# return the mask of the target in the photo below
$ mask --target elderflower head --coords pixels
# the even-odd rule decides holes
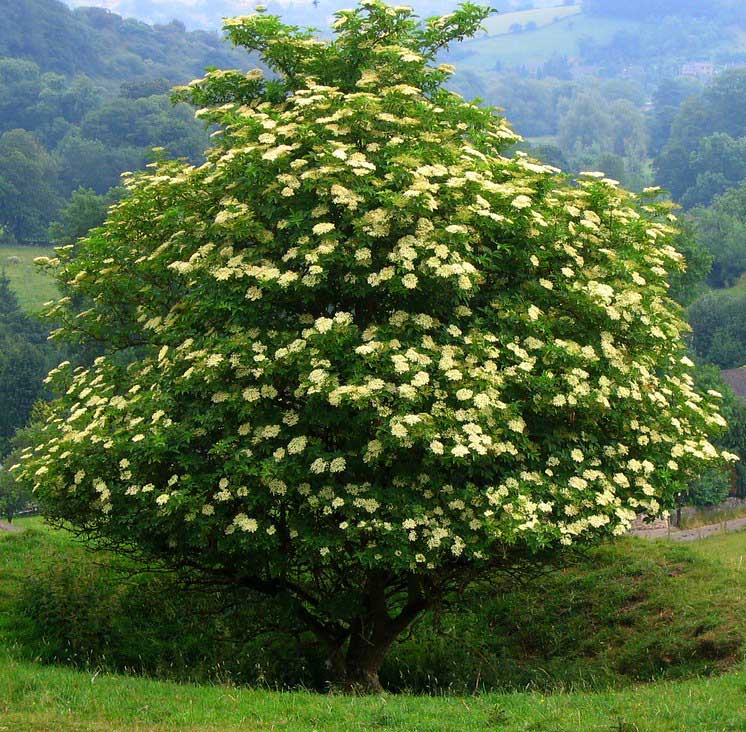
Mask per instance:
[[[335,225],[332,223],[322,222],[315,225],[312,230],[315,235],[323,235],[329,233],[335,229]]]
[[[329,465],[329,471],[332,473],[338,473],[344,471],[346,466],[346,462],[345,458],[341,457],[337,457],[332,460]]]

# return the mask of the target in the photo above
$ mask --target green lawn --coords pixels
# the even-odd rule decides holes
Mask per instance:
[[[33,262],[36,257],[45,256],[53,256],[54,252],[49,249],[25,246],[9,246],[1,245],[0,250],[0,270],[4,270],[10,279],[12,288],[18,297],[21,307],[28,312],[38,311],[44,303],[58,297],[58,292],[50,277],[37,269]]]
[[[229,687],[180,685],[39,666],[8,659],[0,663],[0,730],[18,732],[178,732],[200,731],[293,732],[549,732],[733,732],[746,729],[746,672],[742,671],[725,676],[677,683],[656,684],[616,693],[546,695],[527,693],[460,698],[391,696],[352,698],[296,692],[290,693],[244,690]]]

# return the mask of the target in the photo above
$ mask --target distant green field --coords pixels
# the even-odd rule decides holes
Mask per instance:
[[[550,25],[561,20],[582,12],[582,8],[578,6],[556,6],[506,13],[499,13],[492,16],[484,23],[485,29],[489,35],[498,35],[510,33],[511,27],[517,24],[525,27],[528,23],[534,23],[539,28]]]
[[[571,58],[578,56],[578,41],[584,37],[592,38],[597,42],[608,42],[617,33],[624,30],[633,32],[639,28],[639,24],[615,19],[588,16],[577,12],[577,7],[525,11],[545,14],[553,12],[556,16],[559,11],[573,10],[576,14],[569,14],[563,19],[532,31],[502,35],[498,38],[481,36],[464,44],[459,50],[465,53],[456,62],[459,69],[490,70],[498,61],[509,66],[533,66],[542,64],[554,54],[564,55]],[[496,15],[488,24],[517,14]],[[508,23],[508,28],[518,21],[513,20]]]
[[[38,256],[51,256],[55,253],[49,249],[25,246],[0,246],[0,270],[4,270],[10,280],[12,289],[18,297],[21,307],[28,312],[38,311],[44,303],[58,297],[58,291],[49,276],[38,270],[32,261]]]

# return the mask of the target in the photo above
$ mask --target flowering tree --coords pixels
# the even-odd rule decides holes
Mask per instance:
[[[91,538],[219,580],[288,599],[308,628],[327,644],[334,669],[343,683],[376,691],[380,664],[398,635],[455,585],[498,568],[518,567],[536,554],[624,533],[638,511],[655,514],[671,503],[684,481],[725,458],[707,440],[708,429],[721,423],[715,394],[696,394],[682,345],[679,310],[667,297],[666,270],[679,268],[681,257],[670,245],[672,216],[652,191],[637,197],[594,172],[572,183],[553,168],[504,151],[518,139],[502,118],[442,88],[452,68],[434,65],[438,49],[476,30],[488,11],[471,4],[420,25],[408,9],[365,0],[359,9],[337,13],[335,40],[325,41],[263,13],[227,22],[233,41],[259,53],[276,76],[216,70],[180,91],[219,131],[202,167],[161,159],[146,173],[127,176],[128,195],[86,240],[47,263],[69,294],[48,311],[61,325],[57,337],[99,343],[105,352],[87,369],[61,364],[49,377],[59,392],[39,445],[28,450],[16,473],[33,486],[51,516],[71,522]]]

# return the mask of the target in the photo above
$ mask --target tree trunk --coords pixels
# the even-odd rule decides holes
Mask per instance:
[[[413,576],[409,584],[406,604],[393,616],[388,608],[386,595],[387,577],[380,573],[371,573],[365,582],[361,615],[351,621],[344,636],[322,638],[331,650],[329,665],[334,674],[336,683],[347,693],[362,694],[378,694],[384,691],[379,678],[379,672],[390,649],[396,640],[429,605],[429,601],[422,589],[421,581]]]
[[[384,691],[379,679],[379,673],[386,656],[399,633],[392,626],[390,622],[382,622],[373,626],[367,633],[359,622],[350,638],[344,665],[345,672],[344,687],[348,692],[362,694],[378,694]]]

